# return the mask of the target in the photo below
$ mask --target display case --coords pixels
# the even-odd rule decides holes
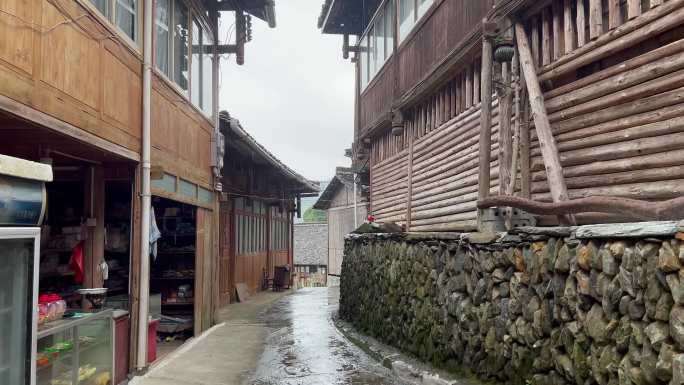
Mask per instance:
[[[58,320],[41,326],[38,330],[36,365],[36,371],[37,385],[111,385],[114,371],[114,345],[113,310],[105,310],[97,313],[87,314],[79,318]]]

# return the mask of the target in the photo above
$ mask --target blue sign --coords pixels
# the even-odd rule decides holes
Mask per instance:
[[[45,207],[46,195],[44,182],[3,175],[0,175],[0,226],[33,226],[40,225],[43,217]]]

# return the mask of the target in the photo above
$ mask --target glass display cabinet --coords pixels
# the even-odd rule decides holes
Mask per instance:
[[[87,314],[80,318],[64,319],[43,325],[38,330],[36,363],[37,385],[110,385],[114,371],[114,329],[112,323],[112,310],[105,310],[97,313]]]

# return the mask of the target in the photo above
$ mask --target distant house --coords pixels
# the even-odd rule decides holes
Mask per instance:
[[[328,246],[328,225],[325,223],[302,223],[294,225],[294,269],[297,275],[299,286],[310,287],[326,286],[327,282]]]
[[[326,187],[313,207],[318,209],[327,211],[328,223],[328,275],[339,278],[344,250],[344,237],[364,221],[368,212],[368,201],[359,188],[356,189],[356,201],[354,197],[354,174],[350,168],[337,167],[335,176]],[[334,283],[338,279],[332,279],[329,284]]]

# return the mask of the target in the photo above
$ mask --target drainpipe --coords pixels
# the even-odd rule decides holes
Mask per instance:
[[[141,231],[139,288],[140,286],[138,322],[137,370],[143,370],[147,365],[147,349],[149,305],[149,283],[150,273],[149,240],[151,201],[150,183],[151,121],[151,102],[152,48],[153,0],[144,0],[143,49],[143,73],[142,106],[142,195]]]

